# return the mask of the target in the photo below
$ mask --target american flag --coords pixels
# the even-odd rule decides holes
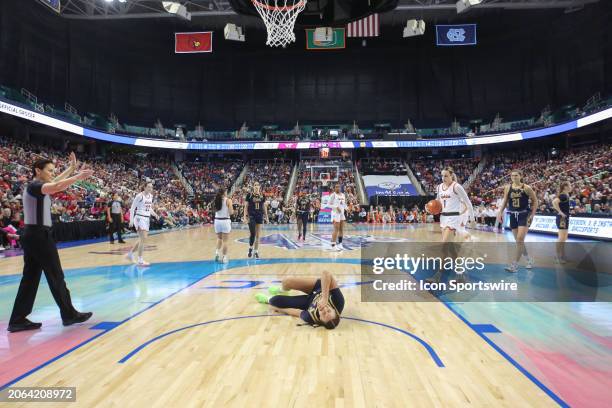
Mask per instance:
[[[379,15],[376,13],[357,21],[348,24],[347,29],[348,33],[348,37],[374,37],[379,36]]]

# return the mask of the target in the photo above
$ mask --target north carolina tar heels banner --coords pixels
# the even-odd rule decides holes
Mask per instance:
[[[436,25],[436,37],[438,46],[452,46],[477,45],[476,24],[464,24],[462,25]]]

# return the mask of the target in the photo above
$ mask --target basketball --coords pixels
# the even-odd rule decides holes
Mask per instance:
[[[437,215],[441,213],[442,207],[441,202],[436,199],[435,199],[428,202],[425,207],[426,211],[430,214]]]

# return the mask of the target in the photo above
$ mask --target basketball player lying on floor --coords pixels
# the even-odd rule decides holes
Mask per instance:
[[[268,289],[271,296],[260,293],[256,295],[257,302],[270,304],[274,311],[300,318],[306,323],[315,327],[322,326],[331,330],[338,326],[345,302],[344,297],[335,279],[329,271],[324,270],[320,279],[313,278],[289,277],[283,279],[281,288],[272,286]],[[306,293],[303,295],[293,296],[287,295],[291,289]]]

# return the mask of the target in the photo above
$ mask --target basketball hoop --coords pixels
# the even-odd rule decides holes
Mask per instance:
[[[323,187],[327,187],[328,183],[329,183],[331,178],[329,173],[321,173],[320,177],[320,181],[321,181]]]
[[[307,0],[251,0],[263,20],[267,30],[267,40],[266,45],[273,47],[281,46],[284,47],[288,44],[297,40],[293,31],[296,20],[299,13],[304,10]]]

